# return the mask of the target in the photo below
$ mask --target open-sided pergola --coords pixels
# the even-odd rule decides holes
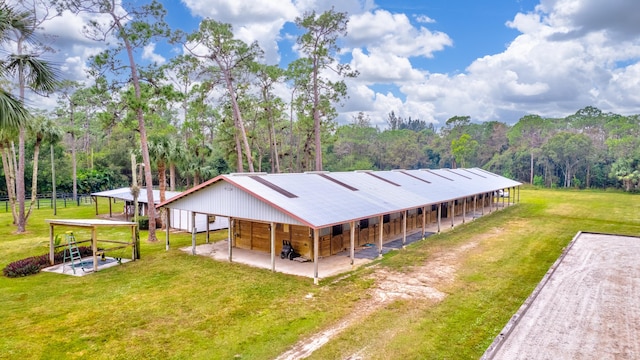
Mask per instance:
[[[125,248],[130,246],[132,250],[132,260],[135,260],[136,249],[135,234],[136,223],[132,222],[116,221],[97,219],[48,219],[46,221],[50,227],[49,257],[51,265],[54,265],[54,257],[56,247],[54,241],[54,228],[57,226],[68,228],[81,228],[90,229],[91,233],[91,240],[79,241],[78,243],[90,241],[93,254],[93,270],[98,271],[98,242],[104,243],[115,244],[115,247],[109,248],[112,250],[118,248]],[[116,228],[118,227],[130,228],[131,232],[131,241],[105,240],[102,239],[98,240],[97,234],[98,228]]]

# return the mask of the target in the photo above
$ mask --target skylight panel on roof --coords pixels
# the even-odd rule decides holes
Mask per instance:
[[[448,169],[446,169],[446,171],[468,179],[473,179],[469,177],[458,173],[452,170]]]
[[[454,181],[455,180],[446,177],[442,175],[436,173],[427,169],[422,169],[422,171],[425,171],[436,176],[443,178],[450,181]]]
[[[465,171],[473,174],[483,178],[486,178],[486,176],[484,176],[480,174],[479,174],[467,169],[462,169]]]
[[[398,171],[403,174],[411,177],[426,183],[431,184],[431,182],[427,180],[421,178],[411,174],[405,171]]]
[[[379,176],[371,172],[365,172],[365,173],[378,179],[393,185],[399,187],[402,186],[396,183]]]
[[[324,173],[317,173],[317,175],[321,176],[321,177],[333,182],[348,189],[352,191],[358,191],[358,189],[354,187],[340,181],[336,179],[331,177]]]
[[[260,183],[281,194],[289,198],[297,198],[298,196],[278,186],[259,176],[252,175],[248,177]]]

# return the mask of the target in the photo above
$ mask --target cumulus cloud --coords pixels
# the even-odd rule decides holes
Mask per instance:
[[[152,43],[147,45],[143,48],[142,59],[148,60],[155,64],[160,65],[164,64],[167,60],[162,56],[156,53],[155,52],[156,43]]]
[[[452,46],[452,41],[447,34],[440,32],[433,32],[424,27],[417,28],[412,25],[406,14],[393,14],[385,10],[377,10],[373,12],[368,12],[350,17],[348,25],[348,37],[346,43],[353,47],[365,47],[369,49],[377,49],[381,52],[390,52],[397,56],[409,57],[416,56],[432,57],[434,52],[442,50],[447,46]]]
[[[257,41],[265,52],[265,58],[268,63],[274,63],[279,61],[280,55],[277,42],[280,38],[280,31],[286,22],[292,21],[299,15],[299,11],[290,0],[278,0],[255,2],[231,0],[183,0],[184,4],[190,9],[193,15],[205,18],[211,18],[220,22],[232,24],[235,36],[246,43]]]

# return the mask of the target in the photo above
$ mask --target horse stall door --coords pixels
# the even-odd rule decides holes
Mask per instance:
[[[341,225],[337,225],[332,227],[331,242],[331,255],[333,255],[340,252],[344,250],[343,241],[344,237],[345,238],[343,235],[343,226]]]
[[[251,249],[251,232],[252,224],[250,221],[235,219],[235,246],[238,248]]]
[[[252,241],[251,245],[253,250],[270,253],[271,236],[270,231],[270,225],[266,223],[260,223],[254,222],[252,228]]]

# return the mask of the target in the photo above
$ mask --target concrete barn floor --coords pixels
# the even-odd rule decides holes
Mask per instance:
[[[331,277],[348,272],[358,267],[371,262],[377,257],[378,252],[377,245],[366,247],[356,247],[353,266],[348,251],[339,253],[332,256],[320,258],[318,264],[318,275],[320,279]],[[270,253],[254,251],[245,249],[232,248],[232,261],[260,268],[271,269],[271,257]],[[278,252],[275,256],[275,271],[288,274],[312,278],[314,277],[314,267],[313,262],[299,262],[280,258]],[[196,255],[207,256],[220,261],[228,261],[228,239],[213,243],[196,245]],[[477,208],[475,213],[467,212],[465,218],[457,215],[454,219],[454,226],[471,221],[475,218],[482,216],[482,211]],[[402,248],[402,238],[400,234],[397,239],[383,244],[382,253]],[[407,244],[422,240],[421,229],[417,231],[407,235]],[[425,236],[427,237],[437,232],[437,224],[429,224],[425,230]],[[442,219],[441,224],[441,233],[452,228],[450,219]],[[180,248],[185,252],[192,253],[192,246]],[[503,204],[494,204],[493,212],[498,211],[495,206],[502,208]],[[487,206],[484,210],[484,215],[489,215],[489,209]]]
[[[483,359],[640,359],[640,269],[640,238],[623,236],[587,233],[579,233],[568,246],[537,287],[484,354]]]

